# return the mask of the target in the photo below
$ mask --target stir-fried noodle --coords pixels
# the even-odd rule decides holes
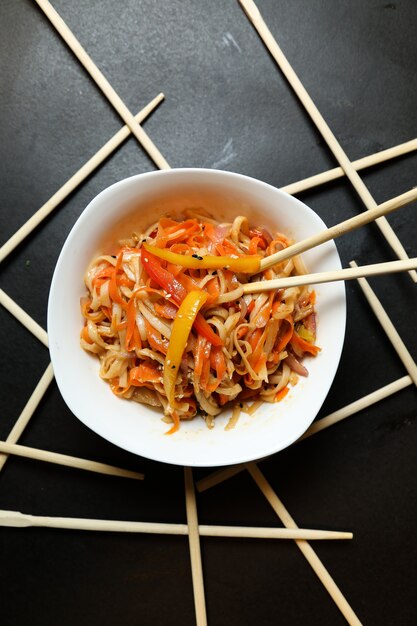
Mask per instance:
[[[95,258],[88,268],[85,278],[88,294],[80,303],[85,322],[80,341],[82,348],[99,356],[100,374],[117,396],[162,408],[166,421],[173,424],[170,433],[178,428],[180,421],[194,418],[197,413],[204,417],[209,427],[214,426],[214,418],[226,405],[235,407],[227,428],[234,427],[241,409],[251,411],[247,402],[277,402],[285,396],[290,386],[296,384],[298,376],[309,374],[301,361],[306,354],[315,356],[319,349],[315,344],[316,334],[315,293],[304,287],[243,295],[241,285],[248,282],[305,273],[301,258],[293,257],[266,270],[253,273],[253,266],[260,259],[288,246],[292,242],[282,233],[270,234],[266,229],[250,226],[246,218],[239,215],[232,223],[218,223],[203,211],[188,210],[180,222],[164,216],[143,234],[135,234],[128,240],[122,242],[116,256],[105,255]],[[178,255],[188,257],[184,262]]]

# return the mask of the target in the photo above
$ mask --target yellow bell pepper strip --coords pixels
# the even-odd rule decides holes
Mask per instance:
[[[163,381],[165,393],[171,408],[176,408],[175,395],[175,385],[179,369],[185,348],[195,319],[200,309],[207,299],[208,294],[202,291],[191,291],[186,296],[180,306],[172,326],[172,330],[164,366]]]
[[[314,344],[315,338],[315,336],[310,330],[306,329],[304,325],[301,325],[297,330],[298,336],[302,339],[306,341],[311,344]]]
[[[201,256],[197,254],[190,255],[175,253],[168,249],[152,246],[144,242],[143,246],[146,251],[170,263],[184,267],[194,269],[229,269],[234,272],[255,274],[260,271],[260,265],[261,257],[258,255],[245,255],[235,258],[232,256],[223,256],[207,255]]]

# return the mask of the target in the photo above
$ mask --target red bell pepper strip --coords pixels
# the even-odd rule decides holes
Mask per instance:
[[[142,247],[141,250],[141,261],[150,278],[169,293],[173,301],[179,306],[183,301],[187,295],[187,291],[174,275],[170,272],[162,267],[158,259]],[[223,343],[220,337],[215,333],[211,327],[200,313],[198,313],[193,325],[196,331],[210,342],[213,346],[222,346]]]

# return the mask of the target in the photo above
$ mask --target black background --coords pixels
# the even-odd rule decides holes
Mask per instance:
[[[55,0],[54,5],[134,114],[162,90],[167,99],[143,125],[172,167],[192,166],[225,169],[247,174],[279,187],[334,166],[333,158],[235,0],[122,1]],[[314,543],[314,547],[363,624],[415,624],[417,442],[416,391],[413,386],[259,465],[300,527],[353,530],[352,542]],[[262,14],[310,95],[352,160],[408,140],[417,135],[417,4],[413,1],[258,0]],[[0,621],[3,626],[74,624],[106,625],[195,624],[187,538],[4,528],[0,529]],[[0,244],[4,242],[123,124],[34,2],[27,0],[0,0]],[[146,472],[145,483],[101,476],[11,457],[0,476],[0,507],[34,514],[168,522],[185,522],[182,469],[131,456],[93,434],[69,412],[53,382],[20,440],[24,444],[89,458]],[[227,539],[201,539],[209,625],[239,624],[338,625],[346,622],[294,543]],[[1,265],[1,287],[39,323],[46,328],[47,297],[54,266],[67,233],[88,202],[105,187],[122,178],[155,168],[132,137],[47,219]],[[323,416],[407,373],[356,284],[348,283],[348,331],[337,377],[319,416]],[[0,438],[5,439],[48,363],[48,351],[4,309],[0,308],[1,373]],[[278,520],[248,474],[244,473],[198,496],[199,522],[275,526]],[[406,274],[373,279],[371,283],[412,354],[417,359],[416,322],[417,288]],[[416,186],[417,156],[412,154],[362,172],[363,179],[378,203]],[[346,179],[299,196],[330,225],[359,213],[364,207]],[[337,242],[344,266],[353,258],[361,264],[395,259],[376,225],[369,225]],[[411,257],[417,256],[415,203],[388,218]],[[208,474],[208,470],[195,470],[196,479]]]

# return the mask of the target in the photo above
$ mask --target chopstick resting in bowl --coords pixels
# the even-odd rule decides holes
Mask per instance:
[[[319,233],[275,253],[261,260],[260,265],[261,272],[286,259],[301,253],[338,237],[359,227],[367,224],[379,218],[416,200],[417,200],[417,187],[406,192],[389,200],[366,212],[344,221]]]
[[[417,257],[407,260],[403,260],[379,263],[370,265],[331,271],[272,279],[243,284],[241,286],[243,294],[256,293],[266,291],[282,289],[294,287],[346,280],[356,279],[361,277],[365,277],[388,274],[417,268]]]

